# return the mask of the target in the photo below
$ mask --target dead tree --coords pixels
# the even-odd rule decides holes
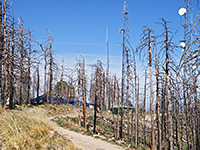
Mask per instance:
[[[153,89],[152,72],[152,44],[155,43],[155,38],[153,38],[151,34],[152,30],[147,26],[144,27],[143,35],[141,39],[141,42],[136,51],[137,52],[139,51],[141,55],[142,50],[146,48],[147,46],[148,50],[149,55],[148,56],[150,73],[150,103],[151,119],[151,149],[156,149],[155,141],[154,124],[154,117],[153,100]],[[146,55],[147,51],[144,53],[144,57]]]
[[[7,39],[6,35],[7,36],[6,32],[7,28],[7,24],[6,20],[7,20],[6,16],[7,0],[4,0],[4,10],[3,25],[3,31],[4,47],[4,71],[3,69],[4,75],[4,92],[3,96],[4,94],[3,98],[4,96],[3,100],[2,107],[4,107],[4,103],[5,104],[8,97],[8,58],[9,60],[8,56],[8,52],[9,54],[7,47]]]
[[[50,48],[49,46],[50,52],[50,76],[49,91],[50,103],[53,104],[53,100],[52,95],[53,97],[52,92],[53,88],[52,90],[53,76],[53,67],[52,69],[53,65],[53,61],[52,46],[52,39],[50,31],[48,31],[49,33],[49,40],[50,44],[49,42],[50,46],[49,44]]]
[[[30,97],[31,93],[30,95],[31,92],[31,88],[30,90],[31,84],[31,65],[30,67],[31,63],[31,33],[29,28],[28,35],[28,43],[29,47],[28,62],[28,103],[30,103]]]
[[[3,19],[3,15],[2,8],[3,8],[2,1],[0,1],[0,77],[1,75],[0,80],[0,98],[3,99],[2,94],[3,96],[2,92],[3,94],[2,86],[3,76],[2,78],[3,73],[2,72],[3,58],[4,45],[3,42],[4,41],[3,36],[3,22],[2,24]]]
[[[119,135],[120,121],[120,92],[119,81],[117,81],[117,102],[118,108],[117,121],[117,139],[119,139]]]
[[[172,138],[173,134],[172,123],[171,106],[171,98],[170,89],[169,72],[169,48],[170,48],[169,44],[170,42],[169,37],[169,33],[167,24],[168,22],[166,20],[162,19],[162,21],[164,28],[165,31],[163,36],[165,36],[165,44],[166,60],[166,64],[165,71],[166,79],[167,95],[167,108],[168,124],[168,133],[169,145],[169,149],[172,150],[173,148],[173,136]]]
[[[162,149],[161,144],[161,132],[160,117],[160,104],[159,89],[159,57],[156,53],[155,60],[156,58],[155,62],[156,78],[156,102],[157,118],[157,129],[158,133],[157,131],[158,139],[157,137],[158,141],[158,148],[156,148],[160,150]]]
[[[145,120],[146,116],[146,93],[147,79],[147,72],[145,69],[145,78],[144,89],[144,93],[143,108],[143,133],[144,143],[144,147],[146,144],[146,118]]]
[[[78,101],[79,113],[78,115],[79,125],[81,125],[80,110],[80,105],[81,91],[81,72],[80,68],[81,70],[80,61],[79,59],[78,64]]]
[[[96,133],[96,126],[97,112],[97,102],[98,88],[98,78],[99,74],[98,76],[99,73],[98,66],[96,66],[95,79],[95,98],[94,111],[94,123],[93,127],[94,125],[93,132],[94,133]]]
[[[24,96],[23,98],[24,92],[24,85],[23,87],[24,83],[24,56],[25,52],[24,47],[24,33],[23,20],[21,20],[20,27],[21,25],[20,38],[20,58],[21,56],[20,61],[20,105],[22,105],[24,100]]]
[[[49,55],[48,51],[49,49],[48,48],[44,48],[41,43],[40,45],[41,49],[44,54],[44,93],[43,102],[48,102],[48,99],[46,91],[47,93],[47,76],[46,78],[47,74],[47,67],[48,63],[47,65],[47,59]]]
[[[113,126],[114,136],[116,139],[116,121],[114,111],[114,106],[116,99],[115,101],[116,97],[116,76],[113,76],[113,84],[112,97],[112,107],[113,121]]]
[[[86,124],[86,84],[85,69],[85,61],[83,60],[82,77],[83,75],[82,79],[82,83],[83,97],[83,125],[85,128]]]
[[[15,63],[14,65],[15,55],[14,57],[15,53],[15,34],[14,36],[15,30],[15,23],[14,16],[12,22],[11,37],[11,50],[12,48],[10,55],[11,62],[9,63],[11,64],[10,69],[10,99],[9,108],[12,109],[14,108],[14,100],[13,102],[14,98],[14,88],[15,90],[14,85],[14,73]]]
[[[39,93],[40,85],[40,81],[39,68],[39,62],[37,65],[37,106],[39,103]]]
[[[149,44],[149,58],[150,74],[150,90],[151,106],[151,131],[152,129],[151,133],[152,131],[151,139],[152,149],[153,149],[157,148],[155,147],[154,132],[154,117],[153,102],[153,91],[152,76],[152,57],[151,42],[151,31],[149,28],[148,32]]]

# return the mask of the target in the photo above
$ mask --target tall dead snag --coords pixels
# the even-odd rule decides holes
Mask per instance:
[[[3,95],[4,95],[2,106],[3,108],[5,104],[8,97],[8,52],[7,45],[6,30],[7,24],[6,19],[7,21],[6,16],[6,14],[7,0],[4,0],[4,10],[3,25],[3,31],[4,47],[4,71],[3,69],[4,75],[4,91]]]
[[[81,127],[81,123],[80,110],[80,104],[81,90],[81,72],[80,68],[81,70],[80,65],[80,59],[78,62],[78,105],[79,111],[78,116],[79,124]]]
[[[156,149],[155,141],[154,124],[154,117],[153,100],[153,90],[152,73],[152,43],[155,42],[155,39],[152,39],[151,32],[153,31],[147,26],[144,27],[143,35],[141,39],[141,42],[139,46],[138,47],[136,52],[138,51],[142,52],[142,50],[146,48],[147,46],[149,55],[148,58],[149,62],[150,76],[150,103],[151,119],[151,149]],[[147,51],[145,51],[144,56],[146,55]]]
[[[148,32],[149,42],[149,58],[150,74],[150,95],[151,103],[150,101],[151,109],[150,107],[151,111],[151,131],[152,129],[151,133],[152,131],[151,140],[152,148],[153,150],[157,148],[155,147],[154,132],[154,117],[153,102],[153,91],[152,76],[152,58],[151,43],[151,31],[149,28]]]
[[[157,118],[157,129],[158,133],[157,133],[158,135],[158,139],[157,137],[158,141],[158,148],[156,149],[160,150],[162,149],[161,144],[161,132],[160,117],[160,105],[159,101],[160,103],[159,92],[159,56],[156,54],[155,60],[156,58],[155,62],[156,78],[156,102]]]
[[[109,110],[109,102],[110,104],[109,95],[109,76],[107,72],[106,83],[106,110]]]
[[[162,131],[161,137],[162,143],[165,149],[167,149],[166,142],[166,137],[165,139],[167,131],[166,118],[166,103],[165,105],[166,101],[166,89],[165,91],[166,87],[165,78],[166,77],[162,76],[162,82],[161,97],[161,101],[162,99],[161,104],[161,114],[162,112],[161,119],[161,133]]]
[[[83,126],[86,127],[86,84],[85,69],[85,61],[83,60],[82,75],[82,83],[83,97]]]
[[[168,131],[169,145],[169,149],[172,150],[173,148],[173,139],[172,134],[173,136],[172,132],[173,134],[172,126],[172,122],[171,107],[171,97],[170,90],[169,75],[169,35],[168,35],[169,33],[167,25],[167,21],[163,19],[162,19],[165,31],[165,42],[166,58],[166,67],[165,69],[166,73],[166,77],[167,93],[167,107],[168,123]]]
[[[47,76],[47,83],[46,81],[47,85],[46,88],[47,86],[47,93],[46,91],[47,95],[46,93],[47,101],[48,103],[49,99],[49,83],[50,75],[50,71],[48,71]]]
[[[111,94],[110,93],[112,92],[109,91],[108,102],[108,110],[111,110]],[[111,89],[111,77],[109,77],[108,82],[108,86],[109,90]]]
[[[36,74],[34,73],[32,78],[33,78],[32,91],[32,99],[35,98],[35,90],[36,78]]]
[[[146,120],[145,122],[146,114],[146,93],[147,79],[147,72],[145,69],[145,78],[144,89],[144,93],[143,108],[143,132],[144,146],[146,145]]]
[[[49,91],[50,103],[53,104],[53,100],[52,95],[53,97],[52,93],[52,89],[53,90],[52,88],[53,78],[53,68],[52,70],[53,64],[53,58],[52,54],[53,56],[52,51],[52,39],[50,31],[47,32],[49,32],[49,36],[50,48],[50,76]]]
[[[95,88],[94,85],[95,87],[94,83],[93,78],[94,80],[93,75],[92,73],[91,75],[90,81],[90,85],[89,98],[89,102],[92,103],[94,102],[95,93],[94,95]]]
[[[0,98],[3,99],[2,97],[3,93],[2,95],[3,91],[2,93],[2,80],[3,82],[2,72],[3,58],[3,53],[4,49],[3,46],[4,48],[3,41],[3,23],[2,25],[3,18],[2,7],[3,9],[2,5],[2,1],[0,1]]]
[[[23,20],[21,20],[20,27],[21,25],[20,38],[20,58],[21,56],[20,61],[20,105],[24,104],[23,103],[24,97],[23,98],[24,92],[24,56],[25,52],[24,47],[24,31],[23,24]]]
[[[49,53],[49,49],[47,45],[47,42],[51,39],[47,39],[49,40],[47,41],[43,44],[44,43],[39,43],[38,41],[34,40],[34,42],[36,42],[40,47],[40,48],[43,53],[42,55],[44,59],[44,78],[42,79],[44,79],[43,83],[44,81],[43,94],[43,103],[48,102],[48,99],[47,92],[49,89],[47,87],[47,71],[48,61]],[[32,52],[34,52],[33,50]]]
[[[175,114],[176,118],[176,122],[175,120],[176,124],[176,139],[177,149],[180,150],[181,149],[180,134],[180,123],[179,118],[180,120],[179,115],[179,110],[180,108],[178,99],[176,98],[175,108],[176,107],[175,109],[176,115]]]
[[[28,43],[29,47],[28,62],[28,100],[27,98],[29,104],[30,102],[30,97],[31,93],[30,95],[31,91],[31,88],[30,90],[31,84],[31,65],[30,67],[31,63],[31,33],[29,28],[28,35]]]
[[[199,150],[200,148],[200,136],[199,138],[200,134],[200,132],[199,134],[200,130],[200,122],[199,124],[200,118],[199,120],[200,116],[197,114],[200,114],[199,106],[198,106],[197,91],[197,77],[195,73],[194,76],[194,94],[195,108],[195,116],[194,114],[195,120],[195,127],[196,141],[196,150]]]
[[[44,93],[43,102],[48,102],[47,89],[47,77],[46,79],[47,73],[47,62],[48,52],[48,48],[43,48],[42,44],[40,44],[40,46],[44,54]]]
[[[113,84],[112,97],[112,108],[113,120],[113,124],[114,136],[116,139],[116,123],[114,111],[114,107],[116,96],[116,76],[114,76],[113,79]]]
[[[118,108],[117,121],[117,139],[119,139],[119,132],[120,122],[119,122],[120,120],[119,116],[120,118],[120,93],[119,82],[117,81],[116,85],[117,83],[117,102]]]
[[[97,112],[97,102],[98,88],[98,74],[99,70],[98,72],[98,66],[96,66],[95,79],[95,99],[94,112],[94,124],[93,133],[96,133],[96,126]]]
[[[15,41],[15,34],[14,36],[15,30],[15,25],[14,16],[12,22],[11,38],[11,50],[12,48],[11,53],[10,55],[11,59],[10,65],[11,63],[10,72],[11,77],[10,82],[10,99],[9,108],[12,109],[14,108],[14,100],[13,102],[14,98],[14,88],[15,90],[14,85],[14,68],[15,68],[14,64],[15,66],[14,62],[15,56],[14,58],[15,50],[15,43],[14,45]]]
[[[102,95],[103,103],[102,101],[103,110],[106,110],[105,95],[106,97],[105,87],[106,89],[106,81],[105,72],[103,72],[102,81]]]
[[[37,65],[37,72],[36,70],[37,74],[37,106],[39,103],[39,93],[40,85],[40,81],[39,68],[39,62]]]
[[[101,72],[102,72],[101,68],[98,69],[100,69],[99,72],[100,70],[99,84],[99,97],[98,95],[99,99],[99,109],[101,112],[102,108],[102,86],[103,80]]]

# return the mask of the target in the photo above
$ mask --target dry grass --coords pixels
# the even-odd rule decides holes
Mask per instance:
[[[23,108],[19,111],[4,111],[4,112],[0,114],[0,149],[6,150],[11,149],[19,150],[25,149],[23,150],[48,149],[62,149],[71,150],[75,149],[74,145],[68,140],[61,136],[58,132],[54,131],[53,127],[46,114],[42,108],[38,108],[34,107],[36,108]]]

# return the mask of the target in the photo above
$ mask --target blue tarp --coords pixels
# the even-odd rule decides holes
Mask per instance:
[[[66,103],[76,106],[78,106],[78,102],[70,101],[66,100],[68,99],[62,99],[61,101],[61,97],[58,101],[59,103],[63,103],[66,104]],[[37,97],[35,98],[30,100],[30,103],[33,104],[37,103]],[[43,99],[44,95],[40,95],[42,96],[39,96],[39,103],[42,103],[43,101]],[[88,106],[90,105],[94,106],[94,104],[91,104],[86,102],[86,107],[90,107]],[[57,103],[57,98],[53,98],[53,102],[56,103]],[[80,106],[83,106],[83,102],[80,102]],[[50,102],[49,97],[48,98],[48,102]],[[28,103],[28,100],[27,101]]]

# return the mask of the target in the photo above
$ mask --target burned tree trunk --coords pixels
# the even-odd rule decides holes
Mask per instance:
[[[39,91],[40,85],[40,81],[39,68],[39,62],[37,65],[37,106],[39,103]]]
[[[96,126],[97,112],[97,102],[98,88],[98,66],[96,66],[96,74],[95,72],[96,76],[95,79],[96,77],[95,81],[96,79],[95,90],[95,99],[94,112],[94,124],[93,133],[96,133]]]
[[[2,25],[3,18],[2,7],[3,9],[2,5],[2,1],[0,1],[0,98],[3,99],[2,94],[3,96],[3,90],[2,86],[3,76],[2,70],[3,60],[3,56],[4,46],[3,41],[4,43],[3,34],[3,23]]]
[[[153,101],[153,90],[152,75],[152,56],[151,43],[152,45],[151,40],[151,31],[149,28],[148,32],[149,44],[149,59],[150,75],[150,97],[151,101],[150,103],[151,107],[150,105],[151,109],[150,107],[151,115],[151,142],[152,146],[151,148],[152,150],[156,149],[155,143],[155,139],[153,138],[155,138],[154,131],[154,116]]]
[[[157,55],[156,58],[156,62],[155,66],[156,72],[156,103],[157,117],[157,123],[158,137],[158,148],[156,149],[160,150],[162,149],[161,144],[161,132],[160,117],[160,105],[159,90],[159,62],[158,58],[159,59]]]
[[[146,92],[147,78],[147,74],[145,69],[145,79],[144,90],[144,94],[143,109],[143,132],[144,144],[145,147],[146,143],[146,120],[145,122],[146,118],[145,120],[146,116]]]
[[[20,54],[21,58],[20,59],[20,105],[22,105],[24,100],[23,101],[24,96],[23,98],[24,94],[24,34],[23,36],[24,32],[23,25],[23,19],[21,25],[20,23],[21,28],[20,39],[21,44],[20,47],[21,47]]]
[[[200,118],[199,120],[200,116],[198,114],[200,113],[198,101],[197,96],[197,87],[198,89],[197,84],[197,77],[195,73],[194,75],[194,94],[195,108],[195,116],[194,114],[195,120],[195,128],[196,140],[195,138],[196,144],[196,150],[199,150],[200,148],[200,132],[199,134],[200,130],[200,122],[199,124]]]
[[[83,97],[83,125],[85,128],[86,124],[86,84],[85,69],[85,61],[83,60],[82,77],[83,75],[82,79],[82,83]]]
[[[168,31],[168,29],[166,25],[166,21],[164,19],[165,25],[165,34],[166,38],[165,41],[166,47],[165,45],[166,55],[166,77],[167,93],[167,103],[168,101],[167,105],[168,103],[167,107],[168,123],[168,131],[169,145],[169,149],[172,150],[173,148],[173,141],[172,132],[173,134],[172,127],[172,123],[171,108],[171,97],[170,90],[169,75],[169,56],[168,52],[169,48]]]
[[[80,65],[80,61],[79,59],[78,66],[78,103],[79,111],[78,116],[79,124],[81,127],[81,123],[80,110],[80,104],[81,90],[81,74]]]
[[[8,97],[8,54],[7,43],[6,34],[7,36],[6,30],[7,24],[6,19],[7,21],[6,16],[6,14],[7,0],[4,0],[4,10],[3,25],[3,31],[4,47],[4,71],[3,69],[4,75],[4,86],[3,101],[2,106],[3,108],[5,104]]]
[[[29,28],[29,34],[28,38],[29,42],[28,40],[29,48],[28,63],[28,100],[27,98],[29,104],[30,102],[30,97],[31,93],[30,95],[31,91],[30,92],[31,88],[30,90],[31,84],[31,65],[30,67],[31,63],[31,33]]]
[[[119,137],[119,132],[120,122],[119,118],[120,120],[119,116],[120,118],[120,90],[118,80],[117,82],[117,102],[118,108],[117,121],[117,140]]]
[[[47,50],[45,50],[44,53],[44,62],[45,60],[44,69],[44,93],[43,102],[48,102],[48,101],[47,92],[46,94],[47,90],[46,92],[47,86],[46,78],[47,70]]]
[[[50,76],[49,91],[50,103],[53,104],[53,100],[52,95],[53,97],[52,92],[53,88],[52,90],[53,79],[53,68],[52,70],[53,64],[53,58],[52,54],[53,56],[52,51],[52,39],[50,31],[49,30],[49,34],[50,46]]]
[[[116,123],[114,111],[114,107],[116,95],[116,76],[114,76],[113,83],[113,87],[114,85],[112,92],[112,107],[113,121],[113,126],[114,128],[113,127],[114,131],[114,136],[116,139]]]
[[[15,29],[15,25],[14,18],[13,16],[12,28],[11,35],[11,48],[12,50],[10,56],[11,54],[11,64],[10,73],[11,77],[10,82],[10,91],[11,89],[10,95],[10,99],[9,108],[12,109],[14,108],[14,100],[13,102],[14,98],[14,55],[15,51],[14,40],[15,36],[14,38]]]

